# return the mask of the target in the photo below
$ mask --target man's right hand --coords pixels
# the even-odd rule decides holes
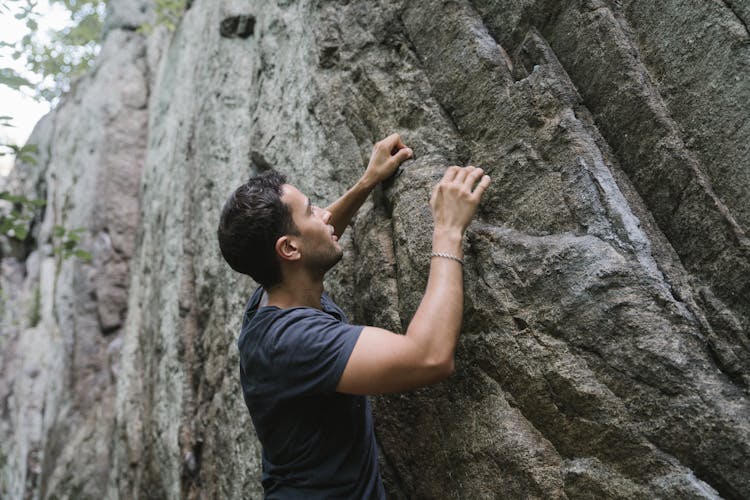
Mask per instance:
[[[430,204],[436,231],[445,231],[450,232],[457,231],[462,235],[470,223],[475,213],[481,197],[483,193],[490,183],[490,179],[487,175],[483,175],[483,169],[472,166],[463,167],[453,166],[448,168],[440,182],[433,189]]]
[[[361,181],[367,186],[372,187],[390,177],[394,173],[401,163],[408,159],[413,158],[413,150],[404,144],[399,134],[394,133],[374,145],[372,151],[369,163]]]

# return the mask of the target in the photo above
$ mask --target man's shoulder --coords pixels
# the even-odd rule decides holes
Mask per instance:
[[[253,344],[259,344],[269,348],[277,349],[288,342],[295,341],[301,335],[309,336],[310,333],[320,329],[326,329],[342,322],[341,318],[334,314],[318,309],[306,307],[280,308],[273,306],[268,306],[257,309],[241,334],[247,340],[253,339]]]
[[[263,299],[266,294],[260,286],[254,292],[246,308],[241,331],[237,343],[239,350],[244,357],[260,351],[275,353],[285,349],[291,344],[315,342],[328,338],[330,331],[351,328],[344,312],[327,293],[323,292],[321,299],[322,310],[309,307],[300,307],[282,308],[265,305]]]
[[[284,390],[286,395],[330,392],[334,391],[352,351],[361,333],[362,327],[348,324],[327,311],[308,307],[280,308],[268,305],[258,311],[242,333],[239,345],[241,367],[248,380],[268,382],[276,390]]]

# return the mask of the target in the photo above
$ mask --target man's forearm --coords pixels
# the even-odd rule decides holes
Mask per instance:
[[[463,235],[475,212],[480,198],[490,181],[489,176],[483,176],[483,170],[471,166],[464,168],[450,167],[433,191],[430,202],[435,224],[433,239],[433,252],[438,255],[432,257],[427,287],[421,303],[405,334],[415,341],[417,348],[428,367],[434,366],[438,374],[452,373],[454,362],[454,355],[463,316],[463,260],[462,243]]]
[[[354,216],[374,187],[375,183],[369,182],[364,176],[351,188],[342,196],[325,209],[331,213],[330,223],[334,226],[334,233],[340,238]]]
[[[402,162],[413,157],[413,151],[404,144],[398,134],[393,134],[375,144],[366,170],[361,179],[339,199],[325,209],[331,213],[330,223],[334,226],[334,233],[340,238],[353,217],[364,202],[369,194],[378,183],[390,177]]]
[[[432,257],[429,276],[425,294],[405,334],[418,342],[432,363],[452,366],[454,353],[461,326],[463,311],[463,273],[462,264],[454,260],[442,257]],[[462,258],[462,235],[460,231],[445,231],[438,229],[433,236],[433,252],[444,253]]]

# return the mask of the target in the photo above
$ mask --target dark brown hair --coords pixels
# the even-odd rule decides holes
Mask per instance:
[[[278,238],[286,234],[299,234],[287,206],[281,199],[282,187],[286,182],[286,177],[276,171],[267,171],[250,179],[234,191],[225,204],[222,211],[217,232],[221,253],[228,264],[236,271],[251,277],[265,288],[269,289],[281,281],[281,270],[275,251],[275,244]]]

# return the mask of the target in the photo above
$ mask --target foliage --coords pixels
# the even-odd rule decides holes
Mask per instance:
[[[4,151],[0,149],[0,156],[4,156],[12,154],[16,156],[17,159],[30,164],[36,164],[37,162],[35,154],[38,152],[37,146],[33,144],[27,144],[23,146],[19,146],[12,144],[0,144],[0,148],[5,148],[6,150]]]
[[[0,200],[6,201],[10,208],[0,209],[0,234],[4,235],[19,241],[24,241],[28,235],[28,231],[35,209],[44,206],[46,202],[40,199],[33,199],[22,196],[13,195],[7,191],[1,191]],[[75,257],[87,262],[92,259],[91,254],[81,248],[81,241],[85,228],[66,229],[63,225],[56,225],[53,229],[53,252],[64,260],[69,258]]]
[[[27,197],[13,195],[7,191],[2,191],[0,194],[0,200],[6,201],[10,207],[0,211],[0,234],[13,238],[19,241],[24,241],[28,234],[28,229],[33,218],[34,209],[46,205],[45,200],[25,198]]]
[[[53,229],[53,235],[55,240],[54,251],[55,254],[61,256],[63,260],[67,259],[71,257],[75,257],[87,262],[91,261],[92,257],[90,253],[80,248],[81,236],[85,232],[85,228],[68,229],[57,224]]]
[[[70,22],[65,28],[39,33],[39,21],[38,0],[0,0],[0,15],[13,14],[16,19],[24,22],[29,32],[16,42],[11,43],[0,41],[0,50],[9,49],[14,60],[20,60],[27,71],[23,74],[12,68],[0,66],[0,83],[14,90],[31,89],[37,99],[53,102],[63,93],[69,90],[72,81],[83,74],[91,67],[98,52],[103,32],[103,22],[107,0],[48,0],[50,5],[57,4],[63,6],[69,14]],[[21,242],[26,239],[36,209],[45,205],[45,201],[13,195],[6,191],[1,191],[0,199],[7,203],[0,203],[0,234]],[[84,228],[68,229],[56,225],[53,230],[53,252],[63,259],[74,257],[87,261],[91,261],[91,255],[80,247]],[[31,164],[37,164],[38,146],[31,144],[20,146],[9,144],[0,139],[0,156],[13,155],[20,161]],[[171,12],[181,12],[184,7],[175,11],[175,3],[185,3],[179,0],[157,0],[157,4],[163,4],[163,18],[169,22]],[[10,116],[0,116],[0,127],[13,127]]]
[[[10,49],[13,59],[20,60],[29,74],[38,76],[38,80],[34,81],[14,69],[6,67],[0,68],[0,84],[15,90],[27,88],[33,91],[36,98],[52,102],[69,89],[72,81],[83,74],[91,67],[98,52],[103,30],[103,21],[107,0],[48,0],[50,5],[56,4],[64,6],[70,17],[70,24],[59,30],[53,30],[45,34],[38,32],[40,15],[37,0],[0,0],[0,14],[13,14],[15,18],[24,22],[29,32],[14,43],[0,42],[0,49]],[[7,203],[0,204],[0,234],[21,242],[26,239],[36,209],[45,205],[45,200],[27,198],[2,191],[0,199]],[[56,225],[53,229],[53,252],[63,259],[74,257],[87,261],[91,261],[91,255],[80,247],[83,228],[69,229]],[[22,162],[36,164],[37,146],[33,144],[19,146],[0,141],[0,156],[13,155]],[[162,14],[167,20],[171,19],[168,14],[174,10],[175,0],[163,1],[157,0],[157,4],[162,3],[166,6]],[[0,116],[0,127],[13,127],[11,116]]]
[[[33,88],[34,84],[33,83],[10,68],[0,68],[0,83],[9,87],[14,90],[19,90],[23,87]],[[1,41],[0,44],[7,45],[11,45]]]
[[[13,195],[7,191],[1,191],[0,200],[7,202],[5,207],[0,204],[0,234],[22,241],[26,239],[28,232],[28,228],[32,219],[34,209],[45,205],[44,200],[37,200]],[[16,159],[25,162],[36,165],[37,161],[36,156],[38,149],[36,145],[30,144],[19,146],[0,140],[0,157],[8,155],[15,155]],[[11,116],[0,116],[0,127],[14,127]]]
[[[59,30],[52,30],[45,34],[38,32],[40,14],[37,10],[38,0],[3,0],[0,4],[0,11],[15,12],[14,17],[25,22],[29,32],[15,43],[0,42],[0,47],[8,47],[12,49],[12,57],[23,62],[27,71],[39,77],[35,83],[11,68],[0,68],[0,83],[16,90],[25,87],[32,89],[36,98],[52,101],[68,90],[72,81],[84,73],[91,67],[98,52],[103,30],[103,19],[107,0],[48,0],[50,4],[59,4],[64,6],[69,13],[71,24]]]
[[[16,159],[24,162],[36,165],[37,164],[36,155],[38,152],[38,147],[33,144],[27,144],[20,147],[14,144],[5,143],[1,138],[0,141],[0,157],[10,155],[15,155]],[[15,126],[11,124],[12,117],[3,115],[4,116],[0,116],[0,127],[5,127],[12,128]]]
[[[70,24],[64,28],[44,34],[38,31],[40,15],[38,11],[38,0],[0,0],[0,14],[13,13],[14,17],[24,22],[29,32],[14,43],[0,42],[0,49],[11,48],[13,60],[21,60],[30,77],[8,67],[0,67],[0,85],[5,85],[15,90],[27,88],[33,91],[36,98],[53,102],[63,93],[69,90],[71,82],[91,68],[101,43],[107,0],[48,0],[50,5],[61,5],[69,12]],[[188,0],[154,0],[153,5],[155,23],[141,26],[138,30],[148,34],[157,26],[165,26],[171,33],[175,29],[188,5]]]

